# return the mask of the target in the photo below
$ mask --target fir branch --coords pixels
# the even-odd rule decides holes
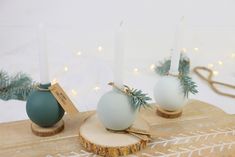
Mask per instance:
[[[140,90],[131,88],[127,86],[125,86],[127,89],[128,95],[129,95],[131,99],[130,98],[131,103],[135,109],[140,109],[142,107],[147,108],[145,107],[150,107],[150,105],[146,102],[153,99],[149,98],[151,97],[148,97],[146,93],[144,93]]]
[[[190,61],[189,59],[185,54],[181,53],[181,56],[178,71],[179,69],[179,73],[183,75],[187,75],[189,74],[190,66]],[[155,70],[158,74],[162,76],[163,75],[164,75],[168,74],[170,69],[171,61],[170,59],[166,59],[164,62],[160,62],[160,65],[158,66],[156,66]]]
[[[182,88],[183,88],[184,96],[188,98],[189,93],[195,94],[198,93],[197,86],[195,82],[193,82],[191,77],[184,75],[180,75],[179,77]]]
[[[169,70],[170,70],[171,60],[167,59],[169,60],[165,60],[164,62],[160,62],[160,66],[156,66],[155,70],[156,72],[157,73],[162,76],[168,74]]]
[[[180,74],[183,75],[188,75],[190,71],[190,61],[188,57],[182,53],[181,52],[181,57],[179,65],[179,69],[178,69]]]
[[[35,85],[36,83],[32,81],[32,79],[27,75],[23,73],[18,73],[14,76],[10,76],[4,71],[0,71],[0,99],[5,100],[15,99],[20,100],[26,100],[29,94],[34,90],[35,90]]]
[[[180,61],[178,71],[179,69],[179,77],[180,81],[184,94],[185,97],[188,97],[189,93],[195,94],[198,93],[197,88],[196,90],[197,86],[196,83],[192,81],[192,78],[187,75],[189,75],[190,67],[190,61],[188,57],[185,54],[181,53]],[[168,59],[163,62],[160,62],[160,65],[155,67],[157,68],[155,70],[160,76],[166,75],[168,74],[170,69],[171,61],[172,60]]]

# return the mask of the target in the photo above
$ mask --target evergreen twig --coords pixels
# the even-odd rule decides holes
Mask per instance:
[[[29,76],[21,72],[20,72],[13,76],[9,76],[6,71],[1,70],[0,73],[0,99],[5,100],[15,99],[19,100],[23,100],[25,101],[30,93],[34,90],[35,90],[35,84]]]
[[[183,88],[185,98],[186,97],[188,97],[189,93],[195,94],[198,93],[197,86],[195,82],[193,82],[191,77],[184,75],[180,75],[179,77],[182,88]]]
[[[131,88],[127,86],[125,86],[128,90],[127,89],[128,95],[129,95],[131,99],[130,98],[131,103],[135,109],[140,109],[142,107],[147,108],[145,107],[150,107],[150,105],[146,102],[153,99],[150,99],[152,98],[148,97],[146,93],[144,93],[140,90]]]
[[[179,69],[179,73],[183,75],[187,75],[189,74],[190,66],[190,61],[188,57],[182,53],[181,54],[180,61],[178,71]],[[163,62],[161,61],[159,66],[156,66],[155,70],[158,74],[163,76],[164,75],[168,74],[168,73],[170,69],[171,64],[171,60],[169,58],[163,61]]]
[[[181,54],[180,61],[178,71],[179,69],[179,75],[180,83],[182,87],[184,94],[185,97],[188,97],[189,95],[189,93],[195,94],[198,93],[197,86],[195,82],[193,82],[192,78],[187,75],[189,75],[190,67],[190,61],[188,57],[182,53]],[[170,69],[171,61],[172,60],[168,59],[163,62],[160,62],[160,65],[155,68],[156,73],[157,73],[162,76],[168,74]]]

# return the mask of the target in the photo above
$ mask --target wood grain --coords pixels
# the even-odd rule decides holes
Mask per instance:
[[[33,123],[31,123],[31,129],[34,134],[38,136],[44,137],[48,136],[52,136],[61,132],[62,130],[63,132],[64,126],[64,122],[65,121],[61,120],[53,126],[51,127],[47,127],[45,128],[44,126],[44,128],[37,125]]]
[[[87,119],[86,122],[84,122],[80,128],[79,132],[80,138],[80,142],[86,149],[99,155],[110,157],[125,156],[139,151],[147,146],[148,140],[141,139],[136,137],[136,136],[129,134],[125,132],[118,132],[108,131],[102,124],[99,120],[96,114]],[[135,121],[132,127],[136,129],[143,130],[147,131],[148,132],[150,128],[147,122],[140,117],[138,117]]]
[[[195,100],[191,100],[185,107],[183,110],[182,116],[178,118],[170,119],[163,118],[156,115],[156,108],[154,105],[151,109],[143,110],[142,109],[139,116],[143,117],[148,123],[154,138],[145,149],[130,156],[156,157],[154,156],[169,157],[169,156],[190,157],[204,156],[211,157],[233,157],[235,153],[235,115],[230,115],[226,114],[221,110],[216,107],[200,101]],[[0,157],[72,157],[96,157],[93,153],[88,152],[85,148],[81,146],[79,142],[78,131],[83,122],[92,112],[79,113],[73,117],[66,116],[64,117],[65,127],[64,131],[54,136],[48,137],[38,137],[33,134],[30,128],[31,123],[29,120],[0,124]]]
[[[159,116],[166,118],[177,118],[181,116],[182,114],[182,110],[172,111],[168,111],[164,110],[159,107],[158,106],[156,112],[158,115]]]

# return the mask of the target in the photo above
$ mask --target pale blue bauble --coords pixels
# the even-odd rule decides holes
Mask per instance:
[[[107,128],[113,130],[124,130],[131,126],[133,123],[136,117],[137,110],[130,104],[130,98],[126,95],[117,90],[113,89],[113,90],[106,93],[101,97],[98,103],[97,109],[97,113],[100,120],[106,129]]]
[[[180,81],[177,77],[169,76],[163,76],[157,83],[154,88],[154,97],[157,104],[161,108],[168,111],[175,111],[180,109],[186,104],[188,99],[184,96],[184,93],[180,83]]]

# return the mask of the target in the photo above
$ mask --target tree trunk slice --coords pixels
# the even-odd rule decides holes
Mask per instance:
[[[46,127],[41,127],[33,123],[31,125],[31,129],[34,134],[38,136],[44,137],[48,136],[52,136],[61,132],[64,128],[64,122],[65,121],[61,120],[53,126],[52,127],[44,128]]]
[[[142,140],[132,135],[125,133],[119,133],[111,132],[107,130],[106,129],[99,120],[97,116],[98,115],[93,115],[85,121],[80,128],[79,134],[80,142],[87,150],[99,155],[104,156],[110,157],[123,156],[137,152],[143,149],[147,146],[147,141]],[[147,122],[140,117],[139,117],[134,123],[132,127],[140,129],[149,131],[150,128]]]
[[[162,109],[159,107],[157,107],[157,112],[156,110],[157,115],[158,115],[165,118],[177,118],[181,116],[182,114],[182,109],[175,111],[169,111]]]

